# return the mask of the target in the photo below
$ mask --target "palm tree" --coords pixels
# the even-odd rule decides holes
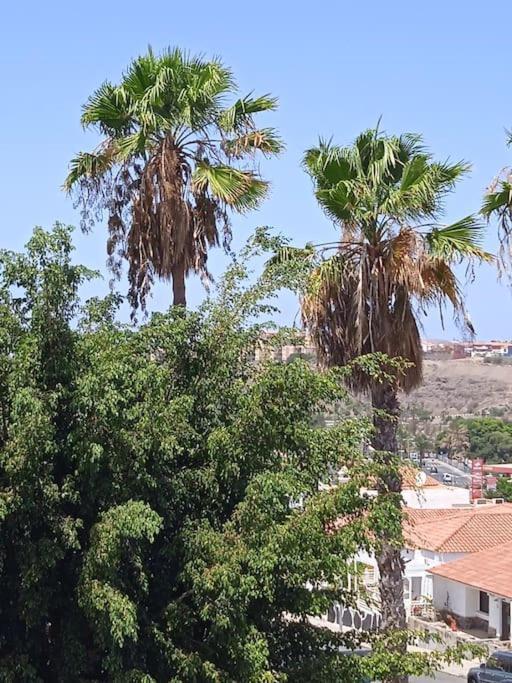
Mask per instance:
[[[208,249],[220,242],[220,233],[226,246],[230,237],[229,211],[244,212],[257,206],[267,192],[267,184],[260,176],[255,165],[256,154],[275,155],[283,148],[273,128],[256,128],[254,115],[276,108],[276,100],[270,96],[254,97],[250,95],[227,102],[237,90],[231,71],[218,60],[206,61],[173,48],[158,56],[149,49],[148,53],[134,60],[117,85],[105,81],[90,97],[84,107],[81,119],[83,126],[100,133],[101,141],[94,151],[80,153],[72,159],[64,187],[73,194],[82,210],[82,227],[88,229],[105,212],[107,216],[109,236],[107,246],[110,267],[118,276],[123,258],[128,261],[129,299],[134,310],[140,305],[143,309],[152,284],[156,278],[173,281],[174,304],[185,305],[185,278],[192,271],[209,280],[207,261]]]
[[[500,244],[498,264],[501,271],[506,270],[510,270],[510,266],[512,261],[512,169],[506,166],[497,176],[492,182],[485,195],[481,210],[482,215],[489,220],[493,216],[497,218],[498,222],[498,233]],[[512,146],[512,132],[507,132],[507,144]]]
[[[352,376],[353,388],[370,394],[374,412],[374,434],[372,438],[374,456],[385,467],[378,488],[398,508],[401,504],[401,481],[394,464],[397,447],[400,390],[410,391],[422,381],[422,351],[418,319],[432,304],[442,308],[449,301],[458,320],[470,327],[461,291],[453,266],[463,261],[485,261],[493,258],[480,247],[481,227],[472,215],[447,226],[439,225],[444,198],[469,168],[465,163],[434,162],[418,135],[388,136],[373,128],[361,134],[351,147],[342,148],[323,141],[305,154],[304,165],[312,179],[318,202],[340,231],[340,238],[331,243],[298,249],[285,247],[277,258],[283,260],[298,258],[309,260],[312,268],[301,303],[303,319],[326,365],[342,365],[367,354],[381,353],[392,359],[404,359],[406,365],[388,362],[384,379],[360,372]],[[404,630],[406,621],[403,599],[402,562],[399,550],[387,538],[382,538],[377,558],[381,578],[380,587],[383,628]]]

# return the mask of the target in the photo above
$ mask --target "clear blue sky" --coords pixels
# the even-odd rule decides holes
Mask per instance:
[[[272,194],[258,213],[234,222],[237,245],[258,225],[271,224],[290,234],[296,243],[330,237],[334,230],[315,204],[309,181],[300,168],[301,153],[322,135],[346,144],[382,115],[382,126],[389,132],[419,131],[438,157],[472,161],[473,174],[461,184],[448,206],[447,221],[477,210],[485,187],[500,168],[512,160],[512,150],[506,149],[504,127],[512,127],[511,46],[512,2],[505,0],[491,2],[376,0],[318,0],[312,4],[283,1],[181,3],[157,0],[145,3],[129,1],[45,2],[8,2],[2,11],[0,46],[2,77],[0,144],[3,160],[0,170],[1,246],[20,250],[35,224],[49,226],[56,220],[78,224],[77,214],[60,189],[70,157],[79,150],[90,147],[94,139],[84,134],[79,123],[80,107],[92,90],[107,78],[115,81],[129,61],[151,44],[156,51],[171,44],[209,55],[220,55],[233,69],[243,92],[271,93],[279,96],[280,110],[267,121],[279,128],[288,148],[281,159],[263,164],[263,173],[272,181]],[[469,306],[479,337],[512,338],[512,299],[508,290],[497,284],[494,272],[483,268],[468,291]],[[92,236],[77,235],[79,261],[104,270],[104,229],[99,225]],[[454,331],[450,323],[443,332],[434,314],[425,322],[426,335],[449,337]],[[163,309],[171,297],[166,287],[157,287],[152,307]],[[292,320],[298,306],[291,298],[283,298],[283,319]],[[219,273],[225,262],[219,251],[211,255],[212,269]],[[193,303],[203,295],[196,282],[189,289]],[[495,229],[490,226],[487,247],[496,249]]]

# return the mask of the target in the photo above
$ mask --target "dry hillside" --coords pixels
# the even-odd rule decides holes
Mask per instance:
[[[512,365],[496,365],[485,363],[479,359],[465,359],[461,360],[432,360],[425,361],[423,385],[408,396],[402,397],[403,407],[421,406],[434,415],[438,416],[449,415],[481,415],[483,411],[495,411],[504,412],[499,416],[512,418]]]

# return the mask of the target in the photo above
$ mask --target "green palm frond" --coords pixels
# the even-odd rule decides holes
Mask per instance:
[[[219,125],[224,132],[230,133],[243,131],[246,127],[252,127],[253,123],[252,115],[266,111],[272,111],[277,108],[278,100],[268,94],[255,98],[254,99],[251,94],[239,99],[231,106],[223,111],[219,118]]]
[[[92,94],[84,106],[81,118],[81,122],[84,127],[97,125],[103,133],[110,135],[115,135],[119,133],[125,132],[133,126],[133,121],[131,107],[131,103],[129,95],[123,88],[114,86],[110,82],[105,82]]]
[[[286,245],[282,247],[267,261],[267,265],[275,265],[300,261],[310,261],[314,260],[316,253],[316,249],[312,243],[308,243],[303,247],[295,247],[290,245]]]
[[[462,161],[451,163],[447,161],[440,163],[432,163],[431,167],[433,169],[438,187],[438,191],[447,192],[452,190],[456,182],[469,173],[471,169],[471,165],[468,162]]]
[[[257,130],[251,131],[235,138],[224,141],[224,149],[227,155],[234,158],[240,158],[253,151],[259,151],[266,156],[276,155],[283,151],[284,145],[281,139],[273,128],[265,128]]]
[[[494,259],[493,255],[485,251],[482,246],[484,227],[475,216],[469,215],[450,225],[439,228],[434,228],[425,235],[425,241],[430,254],[447,262],[460,261],[466,259],[490,262]]]
[[[491,191],[486,194],[482,205],[481,212],[484,217],[489,218],[493,215],[508,210],[512,208],[512,183],[505,181],[499,183],[499,189]]]
[[[125,161],[142,154],[146,151],[148,139],[146,133],[141,129],[134,133],[123,137],[116,140],[115,144],[116,154],[116,160],[120,162]]]
[[[91,153],[81,152],[72,159],[70,163],[70,170],[64,182],[63,187],[66,191],[70,192],[77,182],[84,178],[95,179],[99,179],[110,170],[115,162],[112,150],[95,153]]]
[[[201,162],[196,165],[192,178],[193,185],[199,192],[209,192],[216,198],[225,204],[238,211],[244,211],[255,207],[265,195],[269,184],[257,177],[253,172],[243,171],[227,165],[213,165],[206,162]]]
[[[319,189],[332,189],[335,185],[341,181],[352,180],[358,176],[353,166],[351,156],[347,154],[347,149],[332,145],[330,141],[325,141],[321,139],[318,146],[307,150],[303,159],[303,166],[312,178]]]
[[[402,192],[408,191],[412,187],[416,186],[425,176],[429,169],[428,156],[424,154],[419,154],[407,160],[403,167],[402,175],[399,189]]]
[[[156,57],[150,47],[147,53],[138,57],[132,61],[124,75],[122,81],[122,88],[132,96],[136,100],[143,98],[145,94],[154,84],[158,74],[160,58],[164,60],[167,67],[170,60],[175,60],[178,64],[181,60],[181,55],[179,50],[166,51],[161,58]]]

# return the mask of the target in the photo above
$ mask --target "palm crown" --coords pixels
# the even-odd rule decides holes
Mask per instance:
[[[421,345],[417,315],[433,304],[442,308],[446,301],[450,302],[456,315],[469,325],[460,288],[452,266],[464,260],[488,260],[493,258],[480,247],[482,228],[473,216],[466,216],[454,224],[442,227],[438,222],[443,208],[443,199],[469,167],[464,163],[434,162],[418,135],[388,136],[372,128],[359,136],[351,147],[341,148],[325,141],[305,153],[304,164],[313,181],[317,199],[326,213],[341,229],[341,240],[300,251],[302,258],[312,259],[314,267],[302,304],[303,316],[325,361],[331,364],[341,364],[366,353],[379,352],[411,361],[410,366],[398,380],[403,389],[409,390],[421,380]],[[366,388],[365,379],[359,378],[360,388]]]
[[[72,159],[64,188],[75,193],[82,207],[85,228],[105,211],[108,217],[110,265],[117,274],[123,258],[129,261],[129,298],[134,308],[145,305],[147,295],[155,278],[173,279],[175,303],[185,304],[184,280],[191,270],[207,278],[207,248],[219,244],[221,232],[226,242],[230,235],[229,210],[243,212],[256,207],[267,191],[267,183],[257,174],[254,154],[274,155],[282,149],[281,141],[272,128],[256,129],[254,116],[260,112],[276,109],[276,100],[268,96],[239,98],[229,103],[226,99],[237,91],[232,72],[218,60],[208,61],[188,56],[176,48],[157,56],[151,51],[133,61],[119,84],[105,83],[93,93],[83,108],[82,124],[98,131],[103,138],[94,152],[82,152]]]

